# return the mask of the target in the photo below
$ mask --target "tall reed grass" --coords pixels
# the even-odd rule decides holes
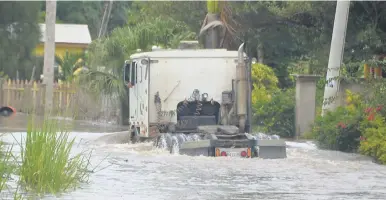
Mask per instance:
[[[21,156],[20,177],[20,181],[26,191],[29,191],[39,195],[47,193],[55,194],[67,191],[67,190],[74,189],[82,183],[88,181],[90,170],[87,169],[90,165],[89,159],[91,155],[83,152],[71,156],[71,150],[74,145],[75,138],[71,139],[69,137],[69,133],[59,126],[59,120],[45,119],[40,127],[36,127],[33,120],[29,120],[25,141],[21,145]]]

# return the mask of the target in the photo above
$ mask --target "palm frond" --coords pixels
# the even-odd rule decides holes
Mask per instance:
[[[207,36],[206,32],[210,31],[217,30],[221,31],[220,35],[219,44],[216,45],[217,48],[225,48],[229,49],[233,47],[233,45],[237,39],[236,36],[236,32],[238,24],[233,18],[231,9],[228,2],[224,1],[218,2],[220,1],[216,1],[208,0],[207,5],[208,13],[205,18],[202,25],[199,36],[203,36],[202,39]],[[209,38],[204,38],[207,39]]]
[[[240,24],[233,18],[233,14],[231,8],[227,2],[226,1],[222,1],[221,3],[220,1],[220,10],[221,8],[220,15],[220,19],[223,23],[225,27],[226,30],[222,40],[222,44],[219,46],[227,47],[225,48],[230,48],[234,45],[231,44],[238,40],[236,36],[237,32],[236,30],[240,27]]]
[[[160,45],[165,48],[172,47],[176,47],[181,40],[191,39],[195,38],[195,33],[190,31],[187,25],[170,18],[163,18],[159,17],[151,20],[138,23],[135,27],[124,27],[114,29],[109,37],[95,41],[89,46],[88,61],[90,70],[82,74],[79,79],[79,85],[95,95],[107,95],[109,96],[118,95],[123,98],[127,98],[127,89],[123,82],[122,67],[125,60],[138,49],[145,51],[149,50],[154,45]],[[97,69],[102,65],[108,71],[101,71]]]
[[[117,74],[111,73],[113,72],[100,71],[92,69],[82,74],[81,75],[78,80],[78,83],[80,87],[86,90],[90,93],[96,96],[109,96],[113,98],[117,96],[117,95],[123,98],[127,97],[125,86],[122,78]]]
[[[64,81],[66,81],[71,80],[73,76],[73,72],[77,70],[80,67],[84,66],[84,59],[85,55],[82,51],[82,53],[72,53],[66,52],[64,56],[55,55],[55,60],[61,69],[58,75],[58,78]]]

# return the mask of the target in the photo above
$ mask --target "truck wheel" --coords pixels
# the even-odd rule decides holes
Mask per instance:
[[[159,148],[159,146],[160,136],[158,136],[154,138],[153,141],[153,146],[157,148]]]
[[[176,150],[179,148],[178,142],[177,142],[174,140],[173,139],[170,147],[170,154],[175,154],[179,151]]]
[[[251,156],[256,158],[259,157],[258,152],[258,150],[255,146],[253,149],[253,156]]]
[[[140,141],[140,136],[136,135],[134,134],[136,133],[132,133],[131,138],[131,143],[134,144],[141,142]]]

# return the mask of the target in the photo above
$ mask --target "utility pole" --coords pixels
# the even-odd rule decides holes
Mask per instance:
[[[102,37],[105,36],[107,29],[110,18],[111,13],[113,5],[113,0],[110,0],[109,5],[108,3],[109,7],[108,5],[109,9],[108,7],[108,13],[107,13],[105,22],[102,32],[103,30],[102,34]]]
[[[337,97],[340,83],[339,84],[339,80],[330,80],[337,77],[340,75],[340,70],[342,63],[344,51],[347,24],[349,13],[350,1],[348,0],[343,1],[337,0],[336,11],[334,20],[334,24],[331,43],[326,79],[328,83],[325,85],[323,105],[322,112],[322,117],[326,111],[330,111],[334,110],[338,105]]]
[[[45,95],[45,111],[46,113],[51,111],[53,102],[53,91],[54,75],[55,53],[55,35],[56,13],[56,4],[57,4],[56,0],[46,0],[46,15],[45,22],[46,28],[45,32],[44,55],[44,69],[43,73],[44,75],[43,82],[46,86]]]
[[[110,18],[111,12],[113,5],[113,0],[110,0],[108,4],[106,1],[104,12],[102,19],[102,20],[98,35],[98,39],[104,36],[106,32],[108,24]]]
[[[105,7],[101,23],[100,28],[98,34],[98,39],[101,37],[103,28],[104,26],[106,15],[108,7],[108,6],[105,2]]]

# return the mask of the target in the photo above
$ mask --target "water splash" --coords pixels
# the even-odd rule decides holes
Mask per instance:
[[[174,154],[178,154],[179,150],[179,148],[184,142],[191,141],[197,141],[201,140],[201,138],[199,134],[191,133],[192,134],[176,133],[166,133],[161,135],[159,140],[156,146],[156,148],[170,151]],[[257,140],[261,140],[265,139],[272,140],[280,139],[281,138],[277,135],[269,135],[262,133],[256,133],[248,134],[250,133],[246,133],[244,134],[248,135]]]
[[[251,133],[253,134],[246,133],[246,135],[248,135],[257,140],[276,140],[280,139],[280,136],[276,135],[270,135],[262,133]]]
[[[173,134],[169,133],[166,133],[161,135],[158,143],[156,146],[157,148],[162,149],[166,149],[170,150],[175,153],[177,153],[179,152],[179,148],[182,143],[189,141],[198,141],[202,138],[197,134],[191,134],[177,133]]]

